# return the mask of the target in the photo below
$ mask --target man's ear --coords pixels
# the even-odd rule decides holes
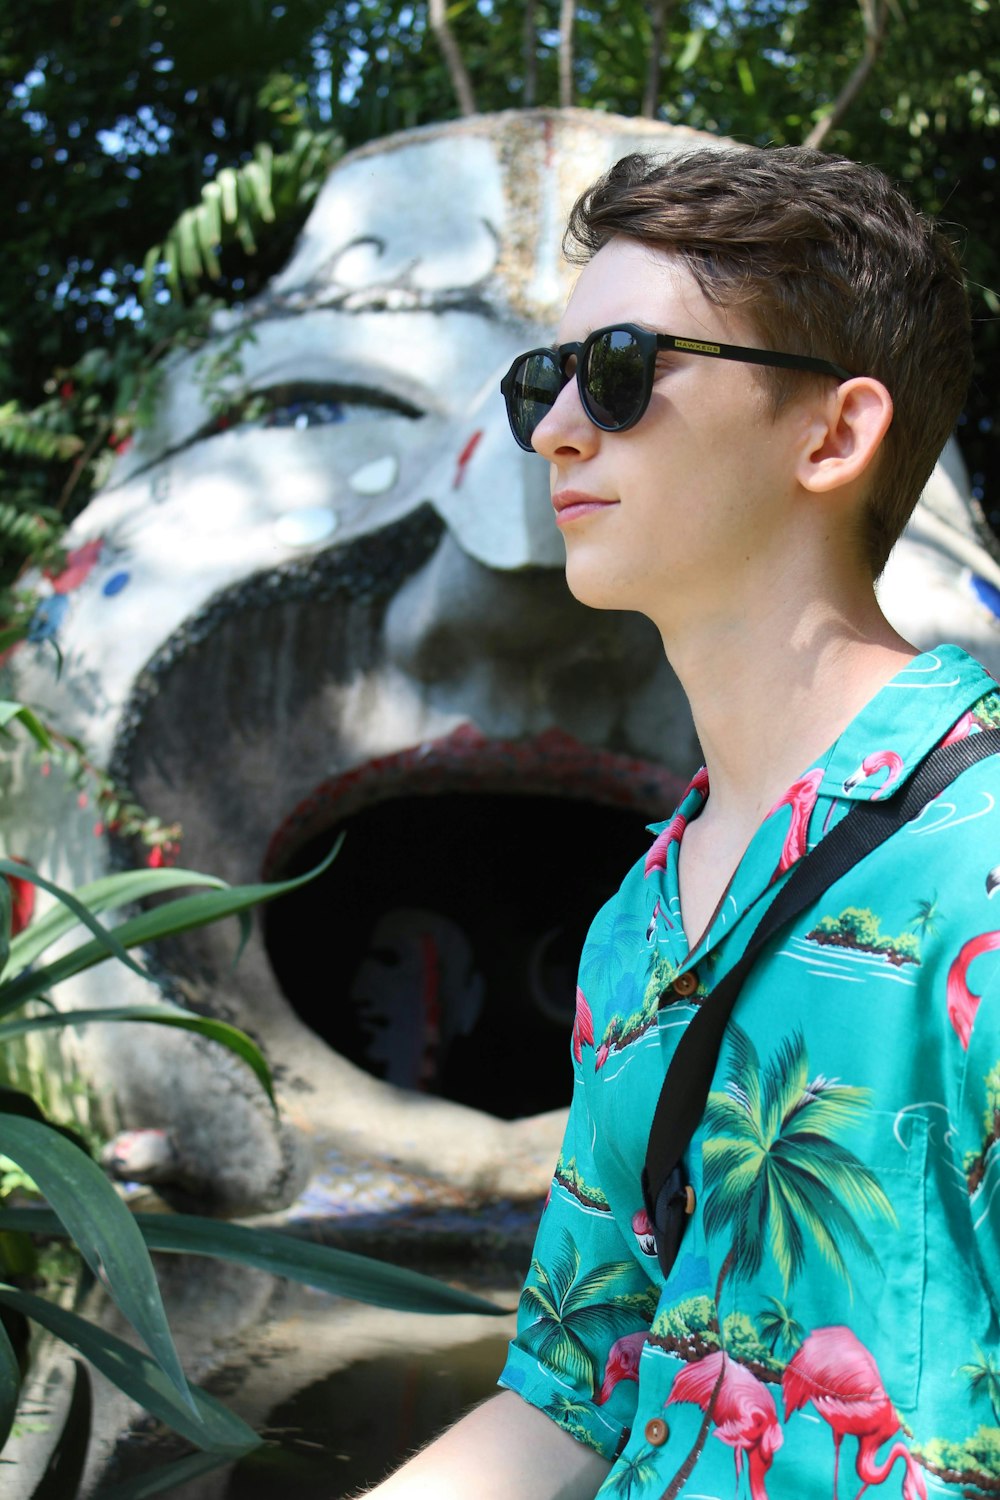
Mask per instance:
[[[893,415],[892,399],[885,385],[871,377],[861,376],[842,382],[823,406],[817,403],[814,420],[801,449],[796,475],[803,487],[814,493],[826,493],[852,483],[863,475],[875,459]]]

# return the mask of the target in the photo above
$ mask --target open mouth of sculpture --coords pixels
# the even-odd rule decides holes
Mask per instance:
[[[577,962],[588,922],[649,844],[643,824],[668,813],[682,787],[671,773],[634,755],[596,748],[625,719],[646,648],[616,628],[602,649],[582,635],[558,573],[497,580],[479,564],[455,586],[475,590],[467,611],[453,611],[433,565],[445,543],[441,521],[425,507],[383,530],[239,585],[214,598],[163,644],[138,681],[121,723],[112,773],[148,810],[183,827],[182,862],[238,883],[314,870],[343,832],[343,849],[326,873],[264,910],[236,970],[232,966],[232,933],[212,928],[178,939],[164,961],[181,995],[260,1037],[278,1071],[315,1111],[336,1113],[327,1063],[332,1052],[392,1085],[462,1103],[509,1120],[565,1105]],[[406,592],[423,630],[388,620]],[[488,590],[503,621],[502,640],[479,607]],[[537,732],[538,721],[567,726]]]
[[[574,1009],[576,968],[586,928],[644,846],[643,824],[676,794],[675,779],[658,767],[587,747],[557,730],[517,741],[490,740],[466,724],[442,738],[369,762],[320,785],[276,832],[268,852],[265,875],[284,878],[315,867],[342,833],[341,852],[326,873],[268,909],[264,934],[271,965],[284,995],[303,1021],[342,1055],[392,1084],[450,1098],[507,1119],[531,1115],[566,1103],[566,1053]]]

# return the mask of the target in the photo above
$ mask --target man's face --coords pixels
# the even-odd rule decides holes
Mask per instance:
[[[650,404],[637,425],[621,433],[605,433],[587,420],[573,379],[534,433],[534,448],[550,462],[553,500],[566,547],[568,584],[577,598],[594,608],[638,610],[668,632],[679,611],[707,607],[758,572],[757,559],[773,539],[794,492],[794,448],[805,416],[800,404],[792,402],[775,418],[760,378],[750,366],[670,351],[660,354]],[[668,254],[619,236],[606,245],[582,271],[559,327],[557,343],[583,340],[594,328],[626,322],[693,338],[757,345],[761,341],[746,321],[709,302],[683,264]]]

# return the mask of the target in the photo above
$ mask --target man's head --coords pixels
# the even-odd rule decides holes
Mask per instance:
[[[881,381],[892,396],[894,415],[866,498],[864,547],[874,577],[882,570],[961,411],[971,370],[968,303],[960,267],[949,241],[876,169],[803,148],[742,148],[736,151],[696,150],[658,163],[639,154],[624,157],[576,202],[570,219],[565,246],[571,258],[586,262],[614,237],[623,236],[677,255],[709,300],[740,315],[766,347],[825,359]],[[760,369],[756,375],[767,386],[776,412],[809,381],[826,377],[777,369]]]

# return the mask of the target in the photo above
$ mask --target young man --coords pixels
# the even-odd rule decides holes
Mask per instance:
[[[575,1086],[568,1131],[539,1233],[500,1396],[474,1412],[377,1490],[389,1500],[564,1500],[728,1496],[804,1500],[884,1486],[905,1499],[1000,1488],[997,1141],[1000,1131],[1000,913],[990,902],[1000,871],[997,763],[983,759],[783,928],[753,963],[724,1037],[707,1106],[685,1155],[690,1216],[672,1264],[659,1265],[639,1182],[651,1119],[672,1054],[700,1005],[739,958],[759,918],[799,865],[858,802],[892,797],[936,747],[1000,725],[1000,696],[985,670],[953,646],[920,656],[881,615],[873,584],[960,412],[970,368],[968,313],[960,270],[947,241],[874,170],[803,149],[747,150],[621,161],[575,208],[569,234],[586,260],[552,349],[517,360],[503,384],[515,437],[548,460],[571,591],[584,603],[649,615],[689,696],[705,761],[679,808],[593,923],[582,958],[573,1051]]]

